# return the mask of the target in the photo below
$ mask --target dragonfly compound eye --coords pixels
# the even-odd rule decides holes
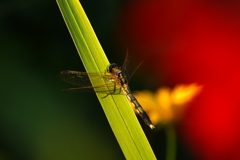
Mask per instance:
[[[107,72],[110,73],[111,73],[113,68],[118,68],[118,65],[115,63],[113,63],[107,66]]]

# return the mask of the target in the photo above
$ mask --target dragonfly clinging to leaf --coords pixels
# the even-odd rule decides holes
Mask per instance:
[[[94,92],[101,93],[105,94],[104,98],[105,97],[112,94],[117,94],[124,93],[128,100],[134,107],[139,115],[143,120],[151,129],[155,128],[151,121],[149,117],[142,107],[132,93],[129,87],[128,83],[131,76],[127,76],[127,69],[126,71],[129,61],[127,55],[126,57],[122,68],[116,64],[114,63],[111,64],[107,66],[106,71],[103,73],[88,73],[84,72],[67,70],[60,73],[60,78],[64,81],[73,85],[80,86],[76,88],[72,88],[63,90],[63,91],[90,92]],[[105,83],[97,85],[98,86],[92,86],[90,79],[91,77],[91,80],[104,79]]]

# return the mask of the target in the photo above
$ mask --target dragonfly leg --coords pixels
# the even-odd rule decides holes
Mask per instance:
[[[114,83],[114,87],[113,92],[106,94],[107,95],[101,98],[105,98],[109,95],[111,95],[115,93],[116,91],[116,82],[112,80],[108,80]],[[120,91],[119,94],[121,91],[120,89]]]
[[[111,93],[107,93],[109,94],[106,94],[106,96],[102,97],[102,99],[107,97],[107,96],[111,95]]]
[[[118,93],[116,94],[120,94],[122,90],[121,88],[120,88]],[[116,88],[115,87],[115,89],[116,89]]]
[[[114,91],[113,93],[112,93],[105,94],[107,95],[101,98],[106,98],[106,97],[115,93]]]

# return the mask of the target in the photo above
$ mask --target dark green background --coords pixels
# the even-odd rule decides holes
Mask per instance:
[[[61,81],[58,77],[60,71],[68,69],[85,71],[57,5],[56,1],[28,1],[6,0],[0,2],[0,49],[1,55],[0,59],[1,83],[0,131],[0,159],[47,160],[51,160],[96,159],[124,159],[122,152],[110,128],[100,105],[95,94],[81,93],[65,93],[60,91],[71,86]],[[111,45],[111,28],[114,23],[114,19],[117,3],[108,3],[104,1],[92,1],[86,0],[81,2],[86,11],[99,38],[107,48]]]

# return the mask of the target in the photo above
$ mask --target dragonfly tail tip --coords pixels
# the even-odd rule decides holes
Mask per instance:
[[[156,128],[155,127],[155,126],[151,124],[148,126],[152,129]]]

